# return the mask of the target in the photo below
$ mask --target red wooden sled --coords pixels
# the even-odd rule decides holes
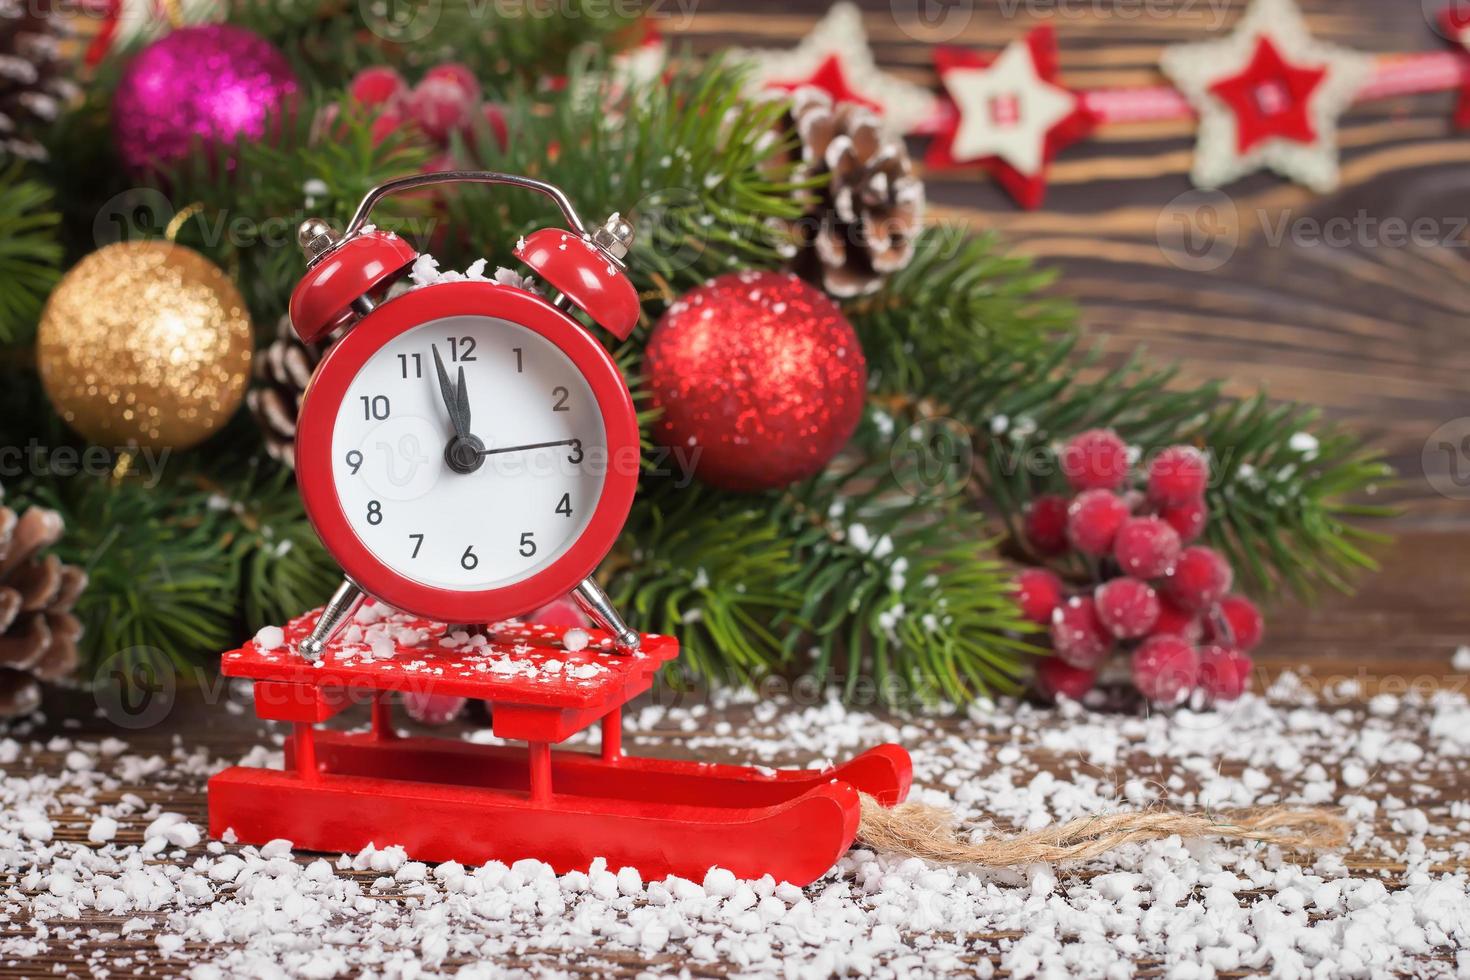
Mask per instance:
[[[413,859],[470,863],[537,858],[561,872],[585,868],[599,856],[612,867],[632,866],[648,880],[672,874],[698,881],[714,865],[751,879],[765,874],[803,886],[825,873],[856,838],[862,791],[888,806],[905,799],[911,782],[911,759],[899,745],[882,744],[831,770],[784,770],[633,757],[621,750],[621,714],[624,703],[648,690],[659,667],[678,656],[678,643],[671,637],[644,634],[641,652],[630,657],[612,653],[606,636],[592,630],[590,647],[575,654],[560,647],[563,629],[506,624],[481,648],[440,646],[441,626],[404,618],[395,628],[405,637],[390,659],[373,659],[367,646],[338,637],[315,665],[296,656],[293,645],[315,623],[315,612],[288,625],[285,646],[265,651],[253,642],[222,657],[224,675],[253,679],[257,715],[294,724],[283,771],[233,766],[209,781],[210,835],[258,844],[282,837],[307,850],[355,852],[368,845],[402,845]],[[493,734],[526,747],[396,735],[389,718],[392,692],[462,696],[490,702]],[[372,703],[372,730],[355,734],[315,728],[354,703]],[[603,739],[599,752],[553,751],[550,746],[597,722]]]

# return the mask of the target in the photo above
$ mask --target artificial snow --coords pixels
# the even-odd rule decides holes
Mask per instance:
[[[1451,664],[1454,670],[1462,672],[1470,672],[1470,646],[1459,646],[1452,657]]]
[[[740,693],[682,707],[634,705],[624,725],[629,748],[664,744],[715,761],[817,766],[882,740],[904,743],[914,755],[917,800],[951,807],[981,836],[1157,801],[1200,807],[1325,802],[1341,807],[1354,827],[1350,852],[1301,855],[1252,844],[1171,839],[1128,847],[1081,865],[990,870],[940,866],[856,847],[825,877],[805,888],[711,868],[700,880],[654,879],[603,862],[559,876],[539,861],[424,864],[387,840],[340,857],[295,853],[287,839],[252,847],[204,840],[187,804],[224,762],[177,739],[167,757],[130,755],[121,741],[0,739],[1,965],[24,973],[43,956],[60,972],[146,976],[186,969],[194,976],[491,976],[517,970],[554,973],[563,961],[589,972],[636,972],[643,956],[656,968],[748,976],[971,974],[1130,976],[1145,970],[1177,977],[1208,977],[1224,971],[1282,976],[1464,975],[1470,968],[1470,799],[1470,703],[1459,693],[1380,695],[1364,708],[1345,707],[1340,691],[1319,695],[1288,674],[1270,692],[1221,708],[1139,716],[999,701],[977,704],[959,718],[876,716],[825,700],[810,705]],[[182,813],[147,804],[140,793],[174,788]],[[255,749],[244,764],[281,766],[280,750]],[[1387,878],[1349,865],[1393,867]]]
[[[280,626],[269,625],[258,630],[254,637],[254,641],[257,647],[265,651],[280,649],[285,643],[285,632]]]

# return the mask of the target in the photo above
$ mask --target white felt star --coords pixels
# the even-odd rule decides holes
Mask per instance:
[[[1337,121],[1374,69],[1371,57],[1313,40],[1293,0],[1254,0],[1232,34],[1224,40],[1168,47],[1163,54],[1160,67],[1194,107],[1200,118],[1196,148],[1191,177],[1200,188],[1214,188],[1265,167],[1322,193],[1336,188],[1338,181]],[[1255,58],[1262,39],[1268,40],[1284,61],[1296,66],[1325,70],[1324,76],[1311,92],[1306,109],[1314,135],[1312,142],[1281,138],[1269,138],[1241,153],[1236,111],[1211,90],[1214,84],[1240,76]]]
[[[1077,96],[1039,77],[1030,46],[1023,39],[1011,42],[987,69],[954,69],[944,73],[943,82],[958,107],[960,122],[950,151],[958,162],[993,156],[1001,158],[1026,176],[1034,176],[1044,167],[1047,133],[1076,109]]]
[[[885,73],[877,66],[868,42],[860,9],[850,2],[841,2],[834,5],[795,48],[784,50],[735,50],[731,59],[746,61],[754,65],[750,83],[755,90],[771,87],[793,88],[828,70],[834,61],[840,68],[841,78],[850,94],[874,107],[885,129],[894,134],[905,134],[933,114],[938,99],[928,89]],[[819,83],[839,100],[844,94]]]

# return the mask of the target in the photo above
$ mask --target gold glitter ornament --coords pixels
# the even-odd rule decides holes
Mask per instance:
[[[116,242],[90,254],[66,274],[49,297],[40,322],[37,345],[39,371],[48,396],[62,418],[84,437],[98,445],[185,449],[197,444],[223,425],[239,406],[248,380],[253,347],[251,327],[244,301],[229,277],[198,253],[169,241]]]

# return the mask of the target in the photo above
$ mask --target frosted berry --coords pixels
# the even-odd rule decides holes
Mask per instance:
[[[424,75],[422,81],[447,82],[456,86],[471,102],[478,103],[481,97],[481,87],[472,70],[464,64],[455,62],[445,62],[429,69]]]
[[[1164,506],[1178,506],[1198,500],[1204,495],[1208,478],[1208,465],[1204,456],[1199,450],[1188,446],[1176,446],[1165,449],[1156,456],[1149,467],[1148,482],[1148,496],[1154,503]]]
[[[1161,596],[1159,615],[1151,632],[1153,636],[1170,635],[1180,637],[1192,644],[1199,643],[1203,639],[1204,629],[1202,621],[1195,613],[1182,609],[1169,600],[1167,596]]]
[[[1102,489],[1117,490],[1128,477],[1129,465],[1127,449],[1123,441],[1111,429],[1096,429],[1081,433],[1071,439],[1062,450],[1060,461],[1062,471],[1068,482],[1076,490]]]
[[[1054,609],[1050,630],[1053,649],[1057,656],[1072,666],[1088,669],[1094,668],[1104,660],[1111,649],[1113,641],[1098,616],[1093,597],[1072,597]]]
[[[1208,518],[1208,508],[1203,498],[1180,504],[1159,507],[1158,516],[1169,524],[1177,533],[1182,542],[1187,543],[1196,540],[1204,531]]]
[[[1147,640],[1134,651],[1132,662],[1132,674],[1135,685],[1145,698],[1157,704],[1175,704],[1184,699],[1195,687],[1199,676],[1199,659],[1194,647],[1181,638],[1174,636],[1155,636]]]
[[[1124,577],[1108,581],[1095,589],[1094,598],[1099,619],[1112,635],[1120,639],[1132,639],[1148,635],[1156,624],[1160,611],[1160,602],[1156,591],[1146,583],[1136,578]]]
[[[1120,527],[1113,546],[1114,557],[1125,574],[1146,579],[1163,577],[1173,571],[1182,547],[1179,533],[1165,521],[1156,517],[1137,517],[1126,520]]]
[[[1208,645],[1200,650],[1199,687],[1213,701],[1232,701],[1237,699],[1250,687],[1250,676],[1253,666],[1251,659],[1248,655],[1230,647],[1221,645]]]
[[[1027,541],[1039,554],[1050,555],[1061,553],[1067,549],[1067,531],[1068,503],[1063,497],[1053,494],[1046,494],[1038,497],[1027,507],[1024,519],[1024,530]]]
[[[428,75],[414,88],[407,100],[408,111],[414,122],[433,140],[443,142],[453,133],[462,130],[472,122],[475,112],[476,98],[465,90],[461,82],[452,77]]]
[[[1063,583],[1055,573],[1045,569],[1025,569],[1016,576],[1015,593],[1023,617],[1030,621],[1043,625],[1051,624],[1053,613],[1063,598]]]
[[[1035,679],[1037,690],[1049,700],[1056,700],[1060,695],[1073,700],[1080,700],[1096,685],[1096,671],[1073,666],[1056,657],[1049,657],[1039,661],[1036,666]]]
[[[1119,529],[1129,516],[1128,506],[1120,497],[1108,490],[1095,489],[1082,492],[1070,504],[1067,514],[1067,534],[1072,546],[1082,553],[1099,557],[1109,552]]]
[[[1198,613],[1207,610],[1222,598],[1228,592],[1233,581],[1233,571],[1224,557],[1209,547],[1193,546],[1182,551],[1172,574],[1164,580],[1163,591],[1178,607]]]
[[[465,697],[405,692],[403,696],[403,701],[406,713],[417,722],[427,725],[445,725],[455,720],[467,702]]]
[[[1263,617],[1255,604],[1245,597],[1237,595],[1227,595],[1220,600],[1206,621],[1206,637],[1210,643],[1233,647],[1242,652],[1248,652],[1256,647],[1262,639],[1264,628]]]
[[[408,90],[404,79],[393,69],[381,66],[375,66],[364,69],[356,74],[350,82],[348,91],[352,100],[361,105],[371,107],[391,107],[397,105],[406,94]]]

